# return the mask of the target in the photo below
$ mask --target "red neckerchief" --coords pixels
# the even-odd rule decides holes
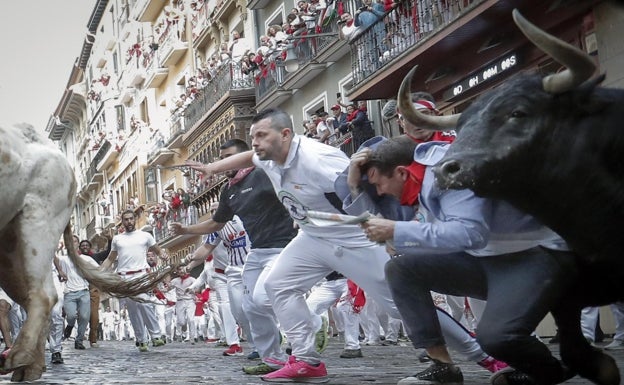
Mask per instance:
[[[355,109],[352,113],[347,114],[347,121],[349,121],[349,122],[355,119],[359,110]]]
[[[354,19],[352,19],[348,21],[347,20],[346,25],[347,27],[351,27],[353,25],[354,21]]]
[[[408,177],[403,186],[403,191],[400,200],[400,205],[415,206],[418,202],[418,196],[421,190],[422,184],[424,177],[426,166],[415,161],[405,168],[408,172]]]
[[[189,273],[188,273],[183,274],[185,275],[180,276],[181,281],[183,281],[191,276],[190,275]]]
[[[351,280],[348,278],[347,282],[349,294],[348,295],[348,299],[351,303],[354,313],[360,313],[366,302],[365,292]]]
[[[232,178],[230,179],[229,183],[229,187],[230,187],[241,181],[243,179],[256,167],[254,166],[251,167],[238,170],[236,175]]]
[[[442,131],[435,131],[431,138],[427,140],[418,139],[411,136],[407,133],[404,134],[407,136],[411,139],[418,144],[431,141],[439,141],[443,142],[452,143],[456,137],[452,134],[447,133]]]
[[[422,184],[424,177],[426,166],[417,162],[413,162],[405,168],[408,172],[408,179],[405,181],[402,194],[400,200],[401,205],[415,206],[418,202],[418,196],[421,190]],[[428,141],[440,141],[452,143],[455,138],[456,137],[440,131],[436,131]],[[424,140],[414,138],[407,134],[405,134],[418,144],[425,142]]]

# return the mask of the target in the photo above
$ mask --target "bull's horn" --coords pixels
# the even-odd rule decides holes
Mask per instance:
[[[555,60],[567,68],[562,72],[544,77],[542,82],[544,90],[549,93],[556,94],[565,92],[579,85],[588,79],[594,74],[596,67],[592,58],[579,49],[551,35],[540,29],[525,19],[516,8],[514,9],[512,15],[517,26],[530,41]]]
[[[413,106],[411,98],[411,84],[413,75],[418,67],[416,66],[411,69],[402,82],[397,97],[397,106],[403,117],[406,121],[420,128],[434,131],[443,130],[454,129],[461,114],[434,116],[436,115],[426,115],[421,113]]]

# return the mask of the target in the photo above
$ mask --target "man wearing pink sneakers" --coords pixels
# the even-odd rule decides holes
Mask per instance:
[[[321,227],[313,224],[307,214],[309,210],[341,213],[342,203],[335,193],[334,183],[339,174],[348,166],[349,160],[342,151],[294,133],[292,119],[285,111],[277,109],[267,109],[255,116],[250,130],[254,151],[236,154],[220,161],[206,165],[188,164],[193,168],[210,176],[215,173],[255,165],[265,171],[271,181],[278,198],[301,229],[296,237],[281,251],[266,278],[264,286],[280,325],[292,346],[292,354],[282,368],[262,376],[262,380],[269,382],[298,382],[319,383],[328,381],[326,367],[316,349],[315,334],[320,328],[318,317],[313,317],[303,295],[316,283],[334,270],[351,279],[391,315],[398,318],[399,314],[393,302],[384,275],[384,265],[390,258],[384,247],[368,240],[356,225],[343,225]]]

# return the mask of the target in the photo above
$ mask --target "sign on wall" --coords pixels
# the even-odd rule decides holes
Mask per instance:
[[[510,53],[483,67],[469,76],[456,83],[444,92],[443,96],[444,100],[449,100],[457,97],[471,89],[497,77],[517,67],[519,63],[518,56],[516,53]]]

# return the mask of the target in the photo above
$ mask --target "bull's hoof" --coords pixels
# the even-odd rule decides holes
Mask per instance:
[[[5,365],[6,359],[7,358],[10,351],[10,348],[6,348],[1,354],[0,352],[0,375],[4,375],[9,373],[13,370],[11,369],[5,369]]]
[[[619,369],[614,359],[610,356],[603,353],[592,355],[593,361],[593,365],[583,368],[579,368],[579,374],[597,384],[602,385],[620,385],[620,376]]]
[[[41,378],[43,371],[41,367],[37,367],[33,365],[32,366],[22,367],[15,369],[11,378],[11,382],[26,382],[35,381]]]
[[[19,349],[14,346],[12,350],[10,355],[6,357],[5,364],[5,368],[15,369],[17,368],[26,367],[34,364],[35,360],[36,362],[34,355],[27,352],[22,349]]]

